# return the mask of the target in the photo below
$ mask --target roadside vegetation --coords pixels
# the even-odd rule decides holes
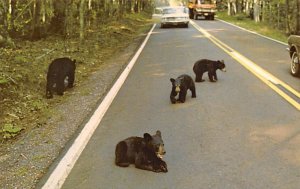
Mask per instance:
[[[288,35],[284,32],[281,30],[271,27],[268,23],[264,22],[256,22],[248,16],[245,14],[237,14],[233,16],[228,15],[227,12],[218,12],[217,14],[217,18],[241,27],[251,31],[256,32],[263,35],[277,40],[282,42],[287,43],[287,41]]]
[[[31,0],[19,1],[0,1],[0,106],[0,144],[4,144],[14,142],[21,134],[25,134],[35,127],[43,127],[46,122],[55,112],[55,106],[64,101],[73,90],[68,91],[62,98],[56,96],[52,99],[46,99],[45,95],[46,77],[48,66],[53,59],[61,57],[69,57],[77,60],[77,63],[75,87],[79,87],[84,79],[88,77],[90,73],[98,69],[98,67],[115,53],[127,47],[137,36],[142,34],[147,31],[152,23],[151,16],[152,5],[151,1],[136,4],[130,1],[123,4],[110,3],[112,1],[81,1],[77,0],[73,1]]]
[[[250,18],[253,22],[258,23],[258,26],[262,26],[266,25],[272,29],[281,31],[287,35],[296,34],[300,35],[300,1],[298,0],[237,0],[218,0],[217,3],[218,10],[227,12],[227,15],[230,16],[242,19],[245,15]],[[259,25],[259,23],[263,23],[263,25]]]

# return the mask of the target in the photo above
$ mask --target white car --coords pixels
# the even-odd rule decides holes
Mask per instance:
[[[164,7],[162,11],[161,23],[161,28],[163,28],[166,26],[172,25],[173,26],[183,26],[188,27],[189,21],[189,12],[188,8],[181,6],[177,6],[179,7]]]

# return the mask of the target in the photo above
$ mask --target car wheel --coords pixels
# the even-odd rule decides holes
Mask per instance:
[[[299,57],[297,53],[298,52],[294,52],[292,56],[290,68],[291,70],[291,74],[294,76],[300,76],[300,64]]]
[[[191,19],[195,18],[194,17],[193,9],[189,9],[189,18]]]
[[[194,14],[194,20],[197,20],[198,17],[197,14]]]

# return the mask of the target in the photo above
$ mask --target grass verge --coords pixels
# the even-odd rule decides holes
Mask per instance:
[[[248,17],[244,14],[239,14],[232,16],[227,15],[227,12],[219,12],[217,13],[218,19],[223,20],[225,21],[241,27],[251,31],[256,32],[260,34],[277,40],[282,42],[287,43],[287,40],[288,36],[281,31],[273,28],[268,25],[268,23],[264,22],[259,22],[257,23],[253,20]]]

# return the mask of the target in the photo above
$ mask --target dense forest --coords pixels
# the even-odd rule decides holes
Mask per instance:
[[[219,3],[219,8],[227,9],[228,15],[245,14],[247,15],[256,22],[265,22],[271,27],[275,28],[284,32],[288,35],[291,34],[300,34],[300,0],[220,0],[216,2]]]
[[[37,40],[52,35],[61,35],[65,37],[69,37],[73,34],[79,33],[80,39],[84,39],[84,33],[87,28],[94,24],[103,24],[112,20],[113,19],[121,19],[125,14],[138,13],[147,10],[151,10],[153,6],[153,0],[73,0],[0,0],[0,46],[14,46],[12,38],[23,38],[33,40]]]
[[[67,37],[78,32],[81,40],[84,39],[84,30],[93,24],[103,24],[113,19],[119,19],[126,14],[137,13],[147,10],[151,12],[155,4],[154,0],[57,0],[0,0],[0,47],[7,46],[14,47],[13,38],[24,38],[32,40],[38,40],[53,34]],[[273,27],[281,30],[288,34],[295,34],[300,32],[300,0],[216,0],[219,10],[227,10],[229,15],[234,15],[242,13],[248,15],[257,22],[263,21],[268,23]],[[170,3],[171,4],[181,3],[186,5],[188,0],[156,0],[157,5]]]

